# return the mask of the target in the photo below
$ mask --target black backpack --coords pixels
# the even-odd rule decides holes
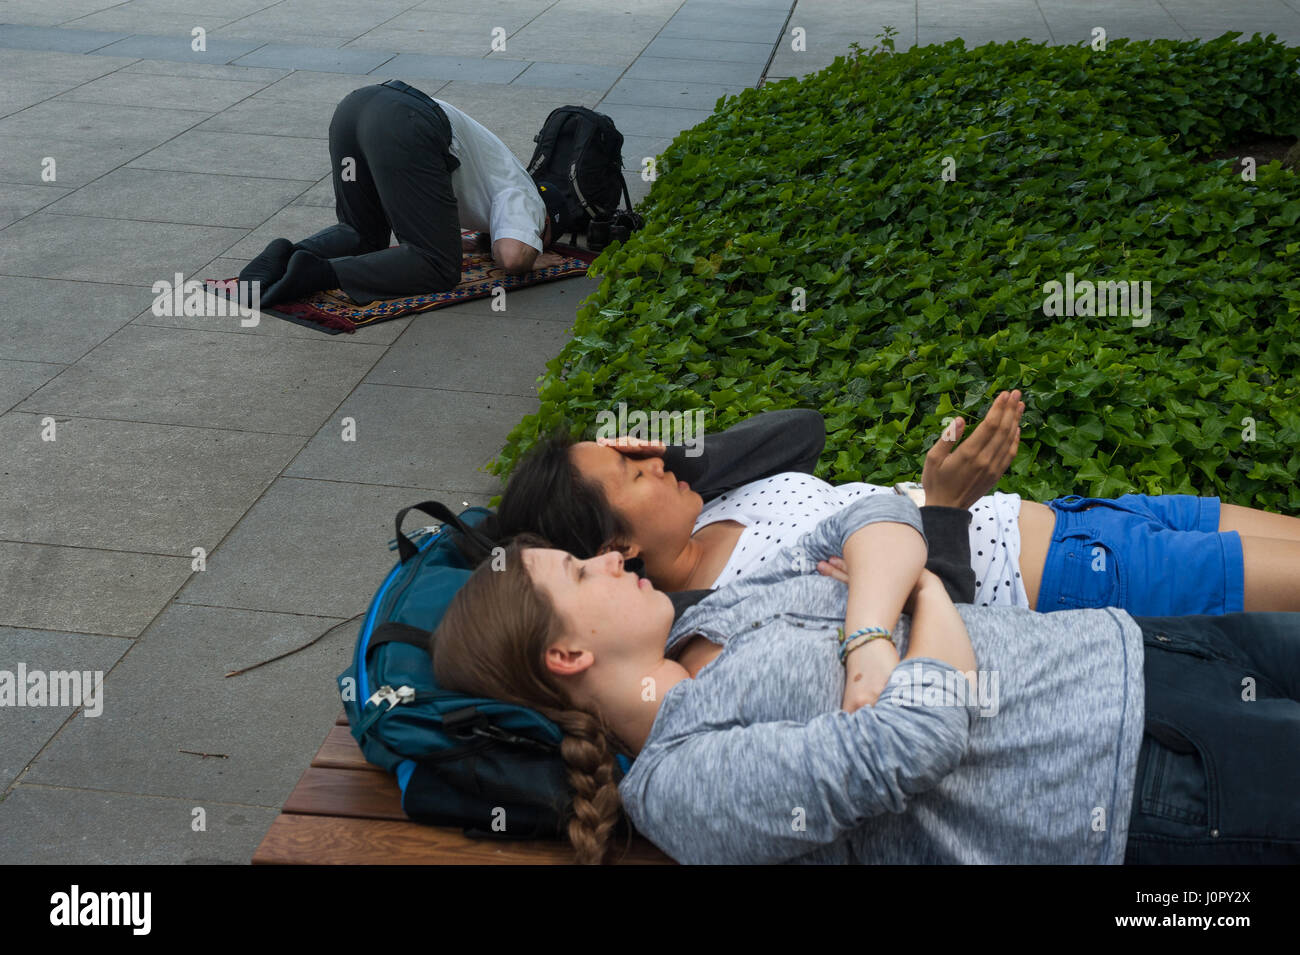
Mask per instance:
[[[557,241],[564,233],[572,233],[574,243],[592,221],[607,222],[618,214],[620,196],[627,204],[627,215],[631,215],[632,205],[622,170],[622,135],[608,116],[580,106],[564,106],[551,111],[541,131],[534,138],[537,146],[527,168],[545,201],[553,238]]]

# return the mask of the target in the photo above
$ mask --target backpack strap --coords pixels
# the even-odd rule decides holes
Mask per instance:
[[[488,554],[496,544],[492,539],[477,529],[467,525],[456,515],[440,502],[425,501],[404,508],[397,513],[395,520],[396,535],[399,553],[399,563],[404,563],[418,553],[418,548],[402,533],[402,524],[405,517],[412,509],[418,510],[454,528],[461,533],[466,540],[484,551],[479,559]]]
[[[381,624],[375,628],[370,637],[367,647],[368,652],[380,645],[390,642],[399,642],[413,645],[427,653],[431,652],[430,632],[410,625],[391,621]]]

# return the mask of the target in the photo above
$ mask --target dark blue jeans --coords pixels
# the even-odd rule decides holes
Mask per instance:
[[[1145,734],[1139,758],[1125,862],[1131,864],[1235,864],[1300,862],[1300,613],[1236,613],[1219,616],[1137,617],[1145,643]]]

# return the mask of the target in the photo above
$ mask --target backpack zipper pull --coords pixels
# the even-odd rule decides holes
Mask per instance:
[[[428,534],[437,534],[441,529],[441,525],[430,525],[406,532],[405,536],[414,543],[423,535]],[[398,542],[397,538],[392,538],[388,543],[388,550],[393,551],[398,548]]]
[[[366,707],[381,702],[388,702],[390,710],[397,705],[411,701],[415,695],[415,689],[409,686],[402,686],[396,689],[384,684],[366,701]]]

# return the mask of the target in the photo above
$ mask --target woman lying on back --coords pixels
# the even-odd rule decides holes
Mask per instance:
[[[940,440],[926,458],[924,514],[933,557],[961,553],[954,540],[967,536],[975,604],[1054,610],[1115,605],[1142,614],[1223,613],[1244,610],[1300,610],[1300,519],[1224,504],[1214,497],[1127,495],[1117,500],[1061,498],[1044,505],[1001,492],[985,496],[1016,454],[1022,405],[1017,393],[1003,392],[975,434],[954,451],[955,433]],[[798,410],[762,414],[722,433],[704,436],[702,457],[687,458],[680,448],[550,440],[522,461],[511,476],[498,513],[502,533],[536,532],[578,556],[592,556],[611,546],[639,560],[657,587],[670,592],[720,586],[763,568],[770,555],[855,498],[893,492],[891,488],[862,483],[833,486],[812,476],[826,434],[818,413]]]
[[[1057,863],[1300,861],[1300,762],[1300,614],[1255,614],[1140,621],[1119,610],[1083,610],[1046,615],[1015,608],[956,607],[924,567],[926,549],[917,507],[903,496],[858,497],[739,581],[679,607],[623,565],[617,552],[583,560],[523,538],[506,550],[505,565],[484,562],[455,597],[434,637],[434,671],[445,688],[533,707],[559,724],[576,797],[569,833],[581,862],[603,861],[621,806],[641,833],[680,862]],[[868,705],[844,709],[846,662],[859,659]],[[842,554],[849,586],[810,567]],[[615,753],[636,755],[631,771],[618,781]],[[1248,677],[1260,695],[1244,702],[1241,685]],[[684,657],[693,639],[703,640],[708,650]]]

